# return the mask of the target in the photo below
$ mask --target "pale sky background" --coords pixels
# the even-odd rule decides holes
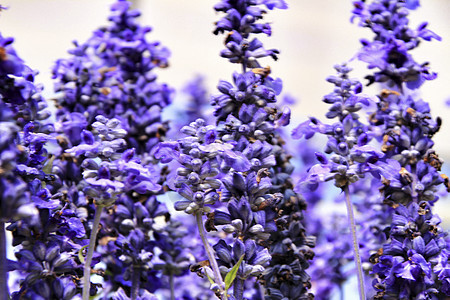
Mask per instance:
[[[333,86],[325,81],[326,77],[334,73],[333,65],[350,59],[360,47],[359,38],[372,36],[368,30],[359,28],[349,22],[352,5],[350,0],[288,0],[289,10],[269,11],[268,19],[273,21],[273,37],[264,40],[266,48],[276,48],[282,51],[277,62],[266,60],[271,67],[273,77],[281,77],[284,83],[284,91],[299,99],[300,103],[294,107],[291,123],[296,125],[312,115],[322,118],[329,106],[321,102],[322,96],[332,91]],[[57,58],[68,57],[66,51],[71,48],[71,40],[85,41],[96,28],[107,23],[106,18],[113,0],[2,0],[1,4],[10,8],[0,13],[0,30],[3,36],[15,36],[14,48],[30,67],[40,70],[41,74],[37,79],[46,86],[45,96],[52,96],[52,84],[50,78],[50,68]],[[158,40],[172,51],[169,68],[158,71],[160,81],[168,83],[178,89],[196,74],[205,74],[209,88],[213,92],[219,79],[231,80],[231,73],[238,68],[217,55],[223,47],[223,36],[213,36],[213,22],[221,17],[211,9],[216,1],[202,0],[136,0],[135,5],[142,10],[141,24],[151,25],[154,31],[148,35],[148,40]],[[429,27],[443,38],[442,42],[424,42],[415,52],[416,60],[420,62],[429,61],[432,69],[440,74],[436,80],[426,83],[421,90],[424,99],[430,103],[434,117],[440,115],[443,119],[443,125],[435,140],[437,152],[446,160],[450,162],[450,109],[444,105],[450,96],[450,0],[422,1],[423,7],[411,14],[413,27],[424,21],[429,21]],[[436,209],[441,216],[445,215],[449,219],[449,209],[445,206]],[[365,66],[361,64],[353,75],[358,76],[364,74]],[[448,201],[440,201],[446,205]]]

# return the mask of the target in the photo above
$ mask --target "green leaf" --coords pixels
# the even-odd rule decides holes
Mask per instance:
[[[227,291],[229,289],[237,275],[238,270],[242,262],[245,255],[243,254],[240,258],[239,260],[233,268],[226,274],[225,281],[225,291]]]
[[[84,259],[83,253],[82,253],[85,248],[89,246],[88,245],[84,245],[86,246],[81,247],[78,253],[78,257],[81,263],[84,263],[85,261],[85,257]]]
[[[55,160],[55,156],[53,155],[46,161],[48,162],[44,165],[43,169],[42,169],[45,174],[51,174],[53,165],[53,161]]]

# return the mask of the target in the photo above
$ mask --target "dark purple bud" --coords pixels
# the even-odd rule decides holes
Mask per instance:
[[[238,239],[236,239],[234,244],[233,247],[233,257],[235,261],[237,261],[239,260],[241,256],[245,254],[245,246],[243,242]]]
[[[246,260],[250,260],[253,256],[255,252],[256,248],[256,244],[254,240],[250,239],[247,239],[245,242],[245,258]]]
[[[131,149],[127,149],[122,155],[122,159],[126,162],[128,162],[134,157],[135,153],[135,149],[133,148]]]
[[[59,256],[60,251],[60,247],[59,246],[55,244],[48,247],[45,256],[45,261],[52,261],[58,254]]]
[[[217,138],[217,134],[215,130],[211,129],[213,130],[208,130],[205,135],[205,142],[206,144],[210,144],[214,142],[215,142],[216,138]]]
[[[204,193],[202,192],[195,192],[193,195],[193,201],[197,203],[202,203],[204,199]]]
[[[220,80],[220,81],[217,87],[219,91],[223,93],[224,94],[229,94],[229,90],[233,88],[233,85],[230,83],[226,81]]]
[[[110,173],[109,168],[103,165],[98,169],[97,177],[98,175],[98,178],[103,179],[110,179]]]
[[[277,121],[276,121],[278,126],[285,126],[289,125],[290,122],[291,112],[290,108],[286,106],[286,107],[283,108],[283,111],[279,117]]]
[[[184,211],[191,203],[191,201],[187,200],[181,200],[176,202],[175,202],[174,206],[175,210],[180,211]]]
[[[318,152],[315,152],[316,159],[322,164],[328,164],[328,160],[326,156],[322,153]]]
[[[37,258],[41,261],[44,261],[45,259],[46,252],[46,248],[44,244],[40,242],[37,242],[34,247],[33,250],[33,252],[36,258]]]
[[[219,259],[226,263],[226,264],[230,264],[231,262],[231,254],[229,250],[225,247],[216,245],[214,248]]]
[[[189,200],[193,200],[193,192],[189,186],[187,184],[183,183],[181,187],[178,191],[179,194],[183,197]]]
[[[366,133],[362,133],[358,138],[358,143],[357,141],[358,146],[362,146],[366,145],[369,141],[369,137]]]
[[[149,217],[150,215],[148,211],[144,205],[142,203],[138,202],[134,204],[134,208],[135,214],[138,219],[143,219]]]
[[[422,237],[420,236],[413,238],[413,249],[417,251],[420,254],[424,254],[425,250],[425,243]]]
[[[426,245],[424,255],[427,257],[431,257],[439,253],[440,251],[440,247],[439,249],[438,245],[434,239],[433,239]]]
[[[267,249],[258,250],[257,252],[256,250],[256,257],[253,259],[252,263],[255,265],[263,265],[263,266],[271,260],[271,255],[269,254]]]
[[[38,294],[43,298],[41,299],[50,299],[51,297],[51,290],[47,282],[43,280],[36,284],[35,287],[36,289]]]
[[[93,145],[95,141],[95,138],[91,131],[83,130],[81,133],[81,137],[82,141],[84,144]]]
[[[233,187],[239,190],[243,193],[246,189],[246,183],[244,178],[240,173],[236,172],[234,172],[233,175]]]
[[[230,224],[232,220],[231,216],[227,213],[222,211],[216,210],[214,213],[214,224],[217,225],[223,225]]]
[[[208,192],[205,197],[205,201],[204,199],[205,204],[213,204],[220,199],[220,197],[218,193],[214,192]]]
[[[200,182],[200,178],[198,174],[195,172],[191,172],[188,176],[188,180],[189,184],[198,184]]]

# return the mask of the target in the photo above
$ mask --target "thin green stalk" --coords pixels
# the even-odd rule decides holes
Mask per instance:
[[[227,300],[227,296],[226,292],[223,287],[224,285],[222,277],[216,260],[214,254],[214,250],[210,245],[206,237],[206,231],[205,231],[202,219],[202,215],[199,211],[195,215],[200,236],[202,241],[205,248],[205,251],[208,257],[210,264],[210,266],[213,272],[215,278],[215,283],[219,285],[220,290],[222,297],[223,300]]]
[[[354,258],[356,266],[358,282],[358,287],[360,298],[361,300],[365,300],[364,280],[362,270],[361,260],[359,250],[359,245],[356,232],[356,225],[353,210],[353,206],[350,197],[348,187],[347,185],[344,190],[346,202],[348,221],[352,236],[353,247],[354,253]]]
[[[88,247],[88,252],[85,259],[83,282],[82,300],[89,300],[90,294],[90,283],[91,265],[94,251],[96,243],[96,239],[100,221],[102,212],[103,210],[103,206],[97,206],[94,218],[93,226],[91,231],[89,244]]]
[[[2,221],[0,221],[0,299],[5,299],[5,300],[9,299],[8,285],[7,280],[8,279],[7,272],[7,263],[6,254],[7,256],[6,247],[6,242],[5,223]]]

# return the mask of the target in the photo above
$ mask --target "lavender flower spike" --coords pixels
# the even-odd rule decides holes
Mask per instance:
[[[218,155],[222,152],[230,152],[232,146],[228,144],[223,144],[215,141],[217,134],[214,126],[210,125],[206,126],[204,120],[199,119],[187,126],[185,126],[180,130],[188,136],[176,142],[164,142],[160,144],[156,153],[156,157],[166,164],[174,159],[181,165],[176,171],[177,176],[174,182],[174,186],[177,191],[185,199],[175,203],[175,209],[184,211],[195,216],[199,233],[201,238],[213,272],[213,279],[216,285],[211,288],[216,289],[218,296],[222,299],[227,299],[226,291],[224,291],[224,283],[215,258],[214,251],[209,244],[203,224],[202,218],[203,214],[208,214],[211,210],[209,206],[214,204],[220,198],[217,189],[221,187],[221,182],[215,178],[219,173],[219,169]]]
[[[36,93],[36,88],[33,83],[33,76],[31,70],[25,65],[12,46],[14,38],[5,38],[0,33],[0,298],[8,299],[9,295],[7,281],[8,275],[6,253],[6,242],[5,223],[27,218],[33,219],[37,212],[30,198],[27,185],[16,173],[19,169],[20,160],[29,157],[25,154],[28,144],[21,145],[22,140],[20,133],[22,127],[34,118],[31,107],[41,99]],[[44,159],[40,160],[36,155],[37,165]],[[34,100],[31,96],[36,96]],[[22,154],[20,149],[24,150]],[[38,109],[33,112],[37,113]]]
[[[440,262],[447,259],[448,247],[441,237],[438,217],[431,213],[432,206],[439,198],[437,192],[439,187],[446,183],[448,188],[448,178],[440,173],[442,161],[432,148],[434,144],[432,137],[440,128],[441,119],[432,120],[429,105],[412,91],[420,87],[422,83],[435,78],[436,74],[430,71],[427,63],[419,64],[415,61],[409,51],[417,47],[421,40],[441,39],[437,35],[427,29],[427,23],[422,23],[416,30],[408,27],[408,19],[409,9],[415,9],[419,5],[398,1],[377,0],[370,3],[355,2],[355,15],[363,18],[361,23],[372,29],[375,34],[374,42],[363,41],[363,48],[358,56],[360,60],[369,63],[368,67],[379,69],[368,78],[373,82],[381,82],[383,89],[379,96],[378,109],[370,118],[372,125],[377,127],[381,134],[378,138],[387,163],[382,168],[390,172],[390,177],[383,180],[382,197],[383,203],[395,209],[391,224],[386,224],[387,241],[375,257],[373,272],[377,277],[374,283],[378,298],[390,299],[423,298],[440,299],[448,295],[447,283],[448,276],[446,271],[440,273],[446,265],[439,264],[438,270],[439,276],[433,274],[437,259]],[[370,53],[378,55],[371,57]]]
[[[222,50],[221,55],[230,61],[241,65],[242,73],[233,73],[233,83],[222,81],[218,84],[219,94],[212,97],[211,103],[215,110],[214,114],[217,118],[219,138],[224,142],[236,141],[233,151],[238,155],[242,155],[251,163],[247,166],[241,163],[241,170],[234,167],[223,169],[226,174],[222,180],[224,187],[221,200],[228,202],[228,212],[216,212],[216,225],[224,225],[223,230],[233,234],[233,244],[226,248],[221,241],[214,246],[221,255],[219,261],[225,274],[239,262],[239,254],[244,253],[233,287],[233,296],[237,299],[243,299],[244,287],[254,277],[259,276],[259,285],[265,279],[268,287],[264,292],[266,299],[279,299],[283,297],[297,299],[312,297],[308,292],[309,277],[304,271],[308,266],[308,260],[313,256],[310,248],[314,243],[312,238],[307,238],[301,224],[286,216],[282,216],[282,212],[289,200],[283,197],[291,197],[293,191],[289,191],[289,173],[292,168],[286,164],[286,155],[282,147],[283,143],[276,131],[278,127],[288,125],[290,113],[289,108],[281,109],[275,104],[282,88],[282,81],[269,76],[271,72],[270,67],[262,68],[257,59],[267,57],[278,58],[279,51],[275,49],[266,49],[260,40],[254,37],[255,34],[271,35],[271,25],[262,21],[266,9],[287,8],[285,1],[220,1],[215,7],[216,11],[224,12],[225,16],[216,23],[215,33],[227,33],[225,41],[226,49]],[[277,273],[287,261],[294,266],[292,271],[293,279],[285,283],[279,280]],[[283,253],[276,253],[277,247],[269,247],[271,237],[277,245],[282,237],[289,242]],[[294,205],[292,213],[301,215],[304,205]],[[288,239],[290,225],[299,238]],[[272,255],[282,258],[271,263],[270,259]],[[276,229],[284,232],[280,234],[275,234]],[[287,247],[293,251],[288,254]],[[298,199],[294,192],[293,199]],[[226,157],[223,166],[227,165]],[[253,253],[261,254],[253,257]]]
[[[294,131],[294,137],[310,137],[316,133],[324,134],[328,136],[325,152],[333,155],[328,158],[322,153],[315,153],[319,164],[310,168],[307,176],[299,183],[299,187],[310,188],[316,188],[319,183],[324,181],[333,180],[335,185],[340,188],[345,194],[348,221],[352,236],[354,257],[358,278],[360,299],[366,299],[365,287],[359,248],[359,244],[356,232],[356,224],[353,207],[349,193],[349,186],[370,173],[379,176],[383,169],[379,168],[379,160],[384,156],[382,152],[368,144],[373,137],[369,124],[362,123],[358,112],[365,107],[374,107],[374,101],[362,93],[362,86],[359,81],[349,78],[348,73],[352,70],[345,64],[334,66],[339,76],[330,76],[327,80],[335,85],[335,91],[325,96],[323,101],[332,105],[325,116],[330,119],[337,118],[337,122],[331,125],[321,124],[317,127],[318,121],[312,119],[307,123],[300,124]]]
[[[126,149],[126,143],[123,138],[127,133],[121,126],[120,120],[114,119],[109,120],[100,114],[92,125],[95,135],[87,130],[82,132],[82,137],[83,143],[65,151],[78,156],[84,156],[85,160],[81,164],[84,169],[83,174],[85,185],[83,192],[88,196],[93,198],[96,209],[89,244],[88,253],[86,257],[84,273],[83,300],[89,299],[90,275],[91,264],[95,246],[97,233],[103,208],[110,206],[114,203],[119,195],[124,192],[131,191],[142,193],[149,191],[157,192],[162,187],[154,182],[152,176],[152,172],[145,166],[140,165],[140,161],[134,158],[134,150],[123,151]]]

